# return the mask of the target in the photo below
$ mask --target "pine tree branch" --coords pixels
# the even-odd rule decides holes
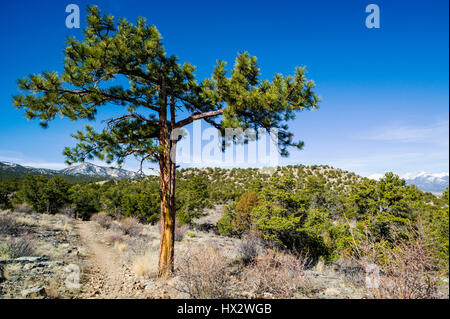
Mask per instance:
[[[201,113],[196,113],[180,121],[175,124],[175,128],[180,128],[185,126],[193,122],[193,121],[205,118],[207,118],[220,115],[223,114],[223,109],[221,109],[219,110]]]
[[[132,114],[129,114],[122,116],[103,121],[104,122],[106,122],[108,127],[111,127],[117,125],[117,123],[119,123],[127,119],[134,118],[140,120],[149,124],[158,125],[157,121],[148,119],[141,115],[134,113],[130,113]]]

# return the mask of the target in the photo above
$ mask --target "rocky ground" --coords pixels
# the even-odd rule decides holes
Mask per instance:
[[[120,241],[109,238],[114,236],[114,230],[105,230],[95,222],[74,220],[62,215],[11,213],[0,212],[1,215],[7,215],[17,222],[21,236],[27,236],[33,244],[34,255],[11,259],[7,256],[0,256],[0,298],[174,298],[187,297],[172,286],[177,280],[162,281],[156,277],[157,263],[157,254],[159,246],[159,230],[157,226],[142,226],[138,236],[120,235]],[[231,239],[193,230],[182,241],[176,243],[176,249],[180,252],[196,243],[207,243],[216,247],[233,249],[234,245]],[[10,235],[0,235],[0,244],[15,237]],[[144,268],[145,276],[138,276],[138,267]]]
[[[127,234],[119,233],[116,221],[107,229],[95,222],[74,220],[66,216],[11,212],[0,212],[0,216],[6,216],[15,221],[19,230],[17,234],[0,234],[0,245],[11,240],[16,236],[27,237],[32,244],[33,255],[12,258],[6,253],[0,256],[0,299],[21,298],[189,298],[187,292],[180,292],[180,277],[176,275],[168,280],[159,279],[156,275],[159,243],[159,226],[139,225],[139,232]],[[371,294],[361,284],[361,276],[341,269],[335,266],[325,266],[320,263],[313,268],[305,271],[306,290],[295,296],[299,298],[368,298]],[[194,247],[212,247],[231,260],[236,259],[239,240],[216,235],[215,228],[221,210],[219,206],[198,222],[202,226],[187,231],[181,240],[177,241],[175,247],[177,255],[182,256]],[[259,297],[250,291],[240,291],[238,285],[232,297],[245,298]],[[263,297],[272,298],[273,294],[267,293]]]

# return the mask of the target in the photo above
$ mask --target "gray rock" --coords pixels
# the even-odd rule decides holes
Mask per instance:
[[[49,260],[45,257],[36,257],[24,256],[26,257],[21,257],[14,259],[12,259],[0,260],[0,264],[7,264],[26,263],[33,263],[46,261]]]
[[[15,261],[22,262],[40,262],[49,260],[45,257],[32,257],[26,256],[28,257],[21,257],[14,259]]]
[[[45,286],[39,286],[37,287],[35,287],[27,289],[21,291],[22,297],[27,298],[42,298],[46,296]]]
[[[58,265],[62,265],[65,263],[62,261],[43,261],[45,262],[41,262],[37,264],[36,263],[36,267],[48,267],[52,268]]]

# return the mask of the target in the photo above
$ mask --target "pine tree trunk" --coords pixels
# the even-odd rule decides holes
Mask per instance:
[[[161,195],[161,217],[160,221],[161,227],[161,234],[159,258],[159,276],[168,276],[174,269],[174,242],[175,220],[175,199],[174,195],[175,181],[175,176],[172,176],[170,158],[164,163],[163,167],[160,167],[161,171],[160,177]]]
[[[169,124],[167,121],[167,110],[165,107],[160,110],[160,144],[163,148],[163,155],[162,153],[159,160],[160,168],[161,207],[161,220],[160,218],[161,232],[160,247],[158,269],[159,276],[166,276],[173,272],[174,268],[174,244],[175,222],[175,172],[176,168],[175,163],[175,159],[170,157],[172,148],[176,148],[176,143],[172,143],[169,134]],[[174,100],[171,98],[171,129],[174,121]],[[165,93],[164,83],[162,86],[162,93],[164,100],[164,104],[167,105],[167,97]]]

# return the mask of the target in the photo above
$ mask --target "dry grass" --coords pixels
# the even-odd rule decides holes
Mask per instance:
[[[115,242],[120,241],[124,241],[124,237],[125,235],[122,230],[118,229],[109,229],[105,234],[105,239],[108,244],[113,245]]]
[[[248,236],[243,238],[241,242],[238,243],[237,250],[239,259],[245,264],[247,264],[255,260],[255,259],[263,250],[263,246],[261,241],[259,238],[252,236]]]
[[[20,233],[20,229],[18,225],[15,220],[11,217],[7,215],[2,214],[1,216],[0,214],[0,235],[10,235],[14,236],[19,234]]]
[[[300,259],[296,256],[272,250],[261,254],[247,267],[243,271],[241,275],[241,284],[246,290],[250,291],[258,298],[270,297],[277,298],[294,298],[298,296],[307,285],[307,280],[304,271],[306,260]]]
[[[76,211],[75,206],[71,205],[67,205],[63,207],[59,210],[59,213],[67,217],[71,218],[75,218],[76,216]]]
[[[125,243],[119,241],[115,241],[114,244],[114,248],[120,251],[121,252],[122,252],[126,251],[128,247],[127,246]]]
[[[186,233],[189,228],[189,226],[187,225],[183,225],[183,226],[175,228],[175,233],[174,240],[177,241],[182,241]]]
[[[120,228],[123,232],[124,234],[132,236],[139,236],[142,230],[142,226],[136,218],[132,217],[125,217],[120,223]]]
[[[15,205],[13,209],[16,212],[20,213],[24,213],[28,214],[34,212],[33,208],[29,205],[25,203],[23,203],[21,204]]]
[[[67,232],[71,232],[73,229],[73,228],[69,222],[66,222],[63,227],[63,231]]]
[[[380,299],[429,299],[438,298],[439,281],[443,274],[442,271],[438,271],[438,262],[433,251],[432,244],[427,241],[423,233],[420,229],[416,231],[409,230],[406,234],[406,239],[396,239],[392,245],[383,245],[369,240],[367,233],[365,241],[356,243],[354,249],[357,251],[356,262],[366,270],[366,282],[371,283],[369,288],[373,293],[374,297]]]
[[[25,217],[21,217],[17,219],[17,223],[21,225],[22,226],[33,226],[35,225],[35,221],[31,218],[27,216]]]
[[[47,293],[48,298],[53,299],[62,299],[61,294],[59,290],[60,288],[56,280],[52,279],[45,285],[46,295]]]
[[[91,217],[91,221],[95,221],[96,222],[102,227],[106,229],[108,229],[110,228],[113,221],[112,217],[108,214],[105,212],[100,212],[96,214],[95,214]]]
[[[144,255],[138,256],[135,259],[133,263],[132,269],[138,277],[147,277],[156,276],[158,272],[158,255],[157,250],[152,248],[148,249]]]
[[[8,257],[13,259],[25,256],[33,256],[35,253],[34,246],[30,236],[28,235],[24,235],[22,236],[17,238],[13,238],[7,241],[7,253]]]
[[[179,277],[179,284],[175,288],[180,291],[189,295],[189,297],[196,299],[205,299],[228,298],[231,294],[231,281],[227,269],[231,261],[217,249],[209,247],[198,247],[188,250],[181,254],[177,263],[177,269],[176,273]]]

